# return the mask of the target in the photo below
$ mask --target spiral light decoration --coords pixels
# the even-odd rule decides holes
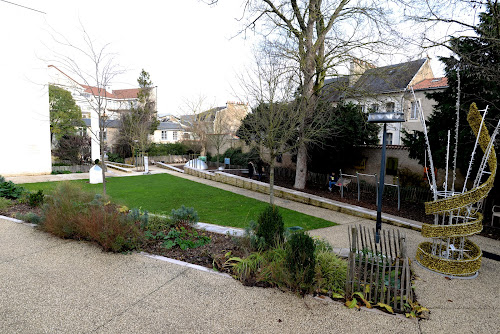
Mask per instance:
[[[475,103],[473,103],[470,108],[467,119],[477,139],[479,145],[484,154],[483,161],[480,168],[473,188],[461,193],[445,190],[438,193],[438,199],[425,203],[426,214],[434,214],[434,224],[423,224],[421,234],[427,238],[432,238],[432,241],[419,244],[416,255],[416,261],[429,270],[449,276],[460,277],[470,277],[476,275],[481,265],[482,252],[478,246],[471,241],[467,237],[481,232],[483,215],[478,211],[478,202],[485,198],[493,186],[497,168],[497,160],[493,143],[499,128],[498,124],[491,138]],[[490,174],[485,182],[479,185],[482,175]],[[487,164],[490,172],[484,172]],[[473,156],[470,162],[472,166]]]

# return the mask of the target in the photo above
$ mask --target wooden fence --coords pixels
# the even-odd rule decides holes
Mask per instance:
[[[353,293],[360,292],[364,294],[364,298],[373,304],[382,303],[390,306],[395,310],[404,311],[406,304],[415,300],[411,286],[411,275],[409,259],[406,255],[406,237],[404,232],[392,230],[381,230],[379,244],[375,238],[375,228],[352,227],[349,233],[350,248],[346,286],[346,298],[352,298]]]

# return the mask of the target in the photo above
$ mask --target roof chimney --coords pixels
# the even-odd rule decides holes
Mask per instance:
[[[368,69],[377,67],[374,65],[356,58],[352,58],[351,63],[350,61],[349,76],[349,86],[353,86],[364,72]]]

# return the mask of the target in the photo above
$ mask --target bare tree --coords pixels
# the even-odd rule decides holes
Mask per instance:
[[[206,155],[209,141],[208,137],[210,133],[213,133],[213,126],[215,118],[215,113],[216,109],[213,105],[209,107],[206,100],[208,99],[201,95],[194,99],[186,99],[184,102],[184,112],[188,113],[184,117],[184,122],[187,123],[187,129],[191,134],[195,141],[199,143],[200,147],[200,155]]]
[[[270,204],[274,205],[274,171],[276,160],[278,156],[296,149],[298,145],[298,128],[300,124],[300,105],[294,101],[294,94],[296,87],[294,73],[289,71],[284,60],[273,57],[263,51],[257,58],[255,71],[249,71],[240,77],[241,87],[256,106],[253,109],[252,113],[247,115],[238,131],[238,136],[250,145],[256,145],[259,150],[261,159],[270,165],[269,183],[270,187]]]
[[[53,51],[55,59],[51,60],[76,80],[75,84],[75,88],[81,92],[79,99],[84,99],[91,110],[91,119],[92,123],[97,122],[97,126],[91,126],[92,140],[99,144],[100,152],[100,159],[102,167],[103,187],[103,193],[106,194],[106,184],[104,158],[105,150],[105,133],[107,125],[112,115],[108,111],[109,94],[106,88],[110,86],[113,79],[124,71],[116,63],[113,53],[108,52],[109,44],[98,46],[95,41],[88,33],[82,25],[82,40],[79,44],[69,40],[60,33],[56,33],[52,35],[53,39],[62,50],[60,51]],[[78,86],[79,83],[83,84],[83,87]]]
[[[298,94],[300,105],[298,136],[297,167],[294,187],[300,189],[305,188],[307,168],[307,151],[308,143],[315,138],[309,137],[316,132],[307,130],[314,122],[314,117],[320,94],[326,75],[336,73],[337,66],[354,57],[361,58],[370,55],[391,54],[401,34],[393,28],[396,24],[395,17],[389,17],[390,10],[389,1],[339,0],[335,1],[311,0],[304,1],[288,0],[247,0],[245,8],[246,24],[243,32],[249,29],[259,32],[273,45],[273,55],[291,60],[298,76]]]

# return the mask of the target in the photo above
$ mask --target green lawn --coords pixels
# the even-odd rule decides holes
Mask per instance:
[[[250,220],[256,221],[259,214],[268,204],[254,199],[167,174],[149,175],[111,178],[107,179],[107,193],[116,202],[132,208],[138,208],[154,213],[167,214],[183,205],[187,207],[194,207],[198,213],[200,221],[220,225],[244,228]],[[293,226],[300,226],[307,230],[321,228],[336,225],[334,223],[287,209],[280,208],[286,227]],[[46,182],[40,183],[22,184],[24,188],[34,191],[41,189],[46,193],[55,187],[58,182]],[[72,181],[79,184],[84,188],[98,192],[102,192],[102,184],[92,185],[86,180]]]

